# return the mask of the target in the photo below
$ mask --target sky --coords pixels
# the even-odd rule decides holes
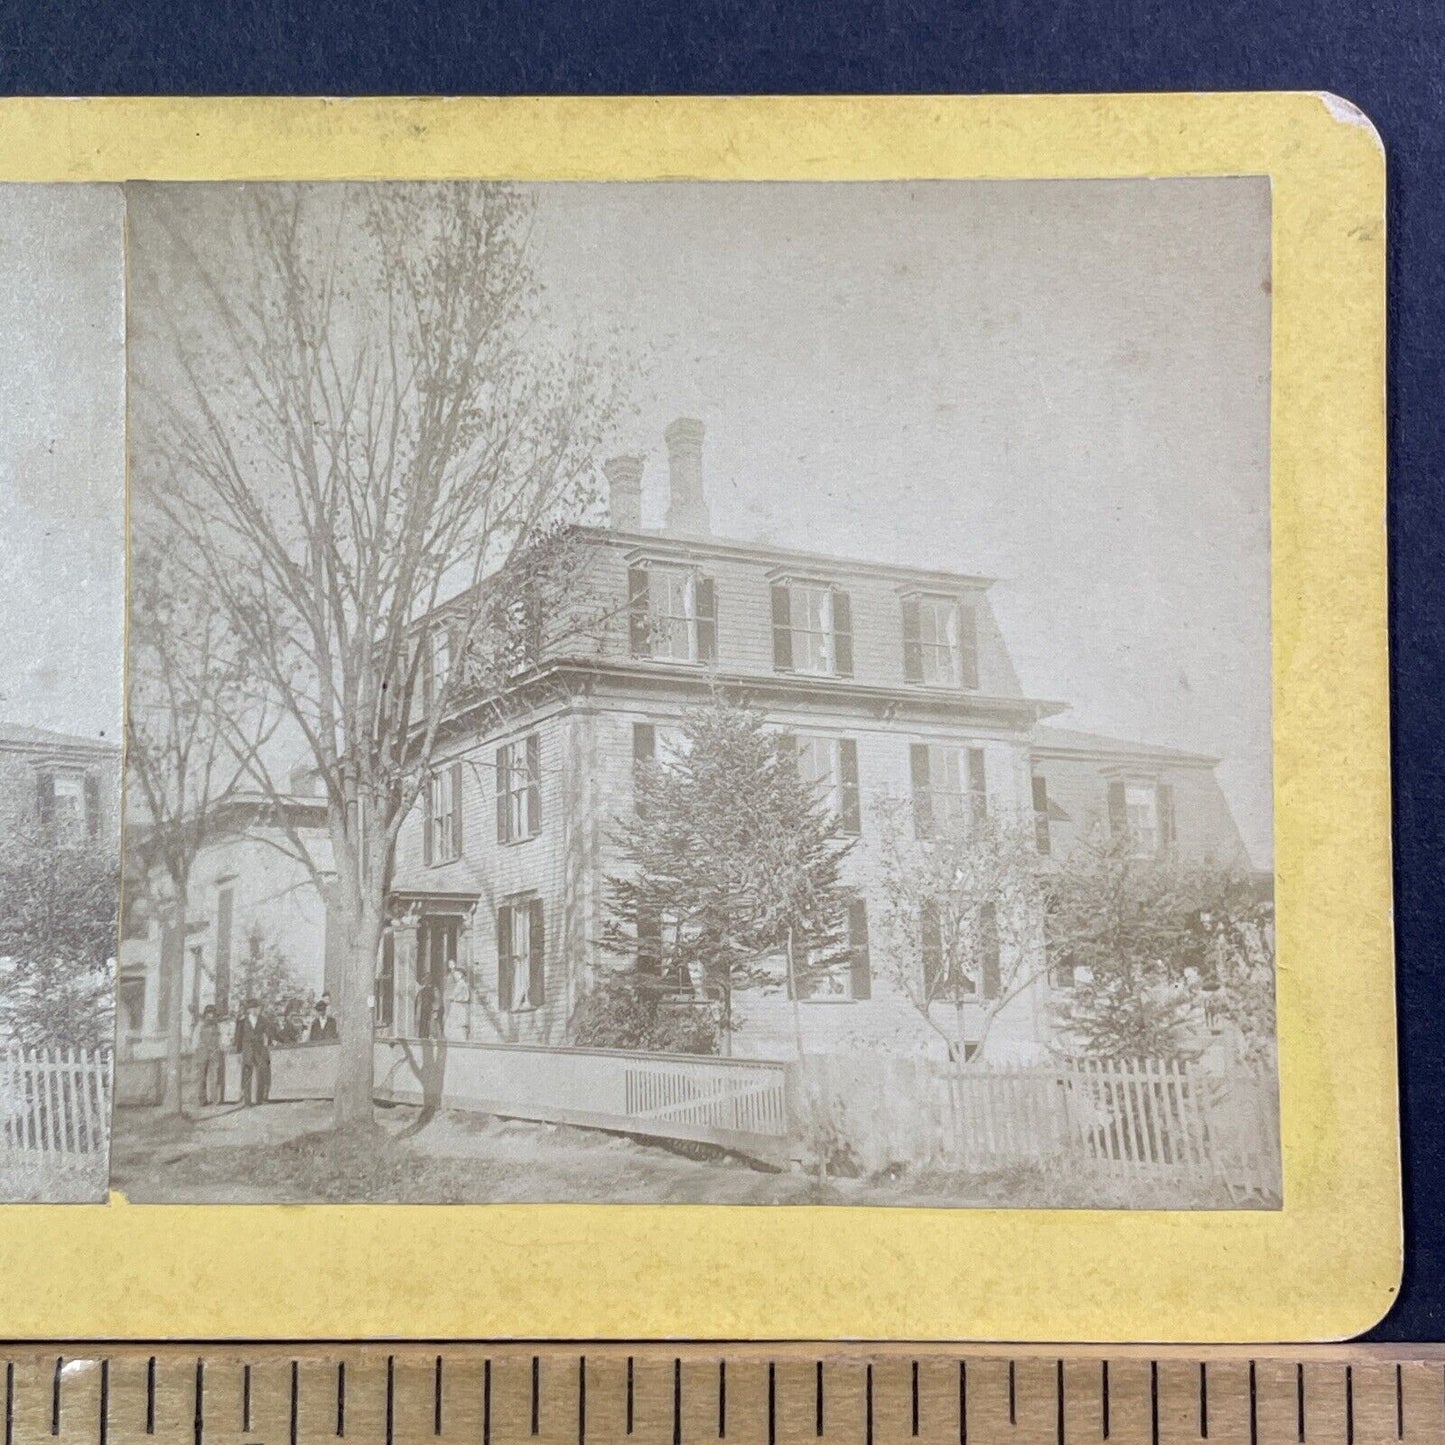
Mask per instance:
[[[1210,753],[1254,862],[1271,863],[1268,444],[1270,321],[1270,192],[1264,177],[1186,180],[1047,182],[553,184],[537,187],[536,266],[551,311],[581,333],[607,333],[636,370],[615,450],[645,455],[644,522],[659,526],[666,506],[664,427],[683,414],[706,422],[705,477],[716,535],[997,577],[992,599],[1026,694],[1069,703],[1057,725]]]
[[[0,720],[119,741],[121,732],[124,608],[124,270],[122,194],[112,185],[0,185],[0,334],[5,337],[5,363],[0,369],[0,534],[6,554],[0,584]]]

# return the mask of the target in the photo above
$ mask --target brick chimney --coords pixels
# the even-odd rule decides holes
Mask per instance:
[[[668,427],[665,434],[669,457],[670,497],[665,526],[670,531],[697,536],[711,535],[710,517],[704,492],[702,466],[703,423],[698,419],[680,418]]]
[[[644,462],[641,456],[617,456],[602,464],[609,491],[609,509],[612,529],[625,532],[637,532],[641,530],[641,490]]]

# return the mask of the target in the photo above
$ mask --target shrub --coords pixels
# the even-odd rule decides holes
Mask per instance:
[[[709,1005],[683,1001],[621,969],[599,975],[573,1014],[572,1028],[573,1042],[580,1047],[697,1054],[717,1054],[719,1033],[715,1010]]]

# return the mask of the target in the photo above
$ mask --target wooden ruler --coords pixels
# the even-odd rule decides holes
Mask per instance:
[[[739,1445],[988,1445],[1149,1444],[1208,1440],[1233,1445],[1364,1445],[1445,1440],[1445,1347],[1098,1348],[1021,1346],[552,1344],[306,1345],[23,1346],[4,1352],[4,1445],[310,1445],[348,1440],[365,1445],[664,1445],[727,1441]]]

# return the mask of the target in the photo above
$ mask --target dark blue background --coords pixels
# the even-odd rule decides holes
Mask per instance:
[[[1058,0],[1054,3],[820,0],[748,4],[719,0],[482,3],[386,4],[377,0],[127,4],[120,0],[18,4],[0,0],[0,93],[527,93],[1000,92],[1283,89],[1331,89],[1365,109],[1383,136],[1389,160],[1390,523],[1399,970],[1406,1177],[1407,1267],[1401,1299],[1376,1335],[1396,1339],[1445,1338],[1445,1130],[1442,1126],[1441,938],[1445,923],[1439,883],[1445,868],[1445,735],[1439,702],[1445,687],[1445,426],[1445,279],[1441,163],[1445,145],[1445,4],[1341,0],[1250,3],[1245,0]]]

